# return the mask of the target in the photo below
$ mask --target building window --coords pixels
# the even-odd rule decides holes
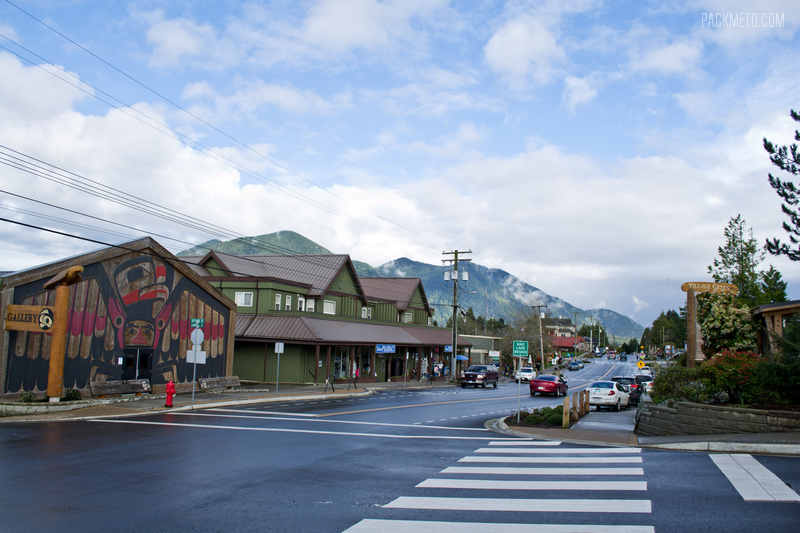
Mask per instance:
[[[246,307],[252,307],[253,303],[253,292],[240,292],[238,290],[235,294],[235,302],[237,306]]]
[[[369,320],[372,319],[372,308],[367,306],[362,306],[361,313],[361,318]]]
[[[331,315],[335,315],[336,313],[336,301],[324,300],[323,305],[323,313],[326,314]]]
[[[306,302],[306,311],[309,312],[315,312],[315,299],[311,298],[309,298]]]
[[[290,295],[286,295],[285,298],[285,310],[288,311],[292,311],[292,296]]]
[[[403,313],[402,318],[402,322],[405,323],[412,323],[413,319],[413,313],[409,311]]]
[[[281,309],[281,294],[277,293],[275,296],[275,309],[276,311],[280,311]]]
[[[303,312],[305,309],[305,298],[302,296],[298,296],[298,311]]]

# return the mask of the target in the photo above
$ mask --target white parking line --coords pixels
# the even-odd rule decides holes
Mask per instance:
[[[647,481],[534,481],[475,479],[446,479],[430,478],[416,485],[417,488],[477,489],[482,490],[569,490],[592,491],[647,491]]]
[[[548,441],[526,440],[521,440],[517,442],[509,441],[493,441],[489,442],[490,446],[496,445],[501,446],[559,446],[561,443],[561,441]]]
[[[527,499],[493,498],[400,497],[383,506],[387,508],[422,509],[433,510],[454,510],[463,512],[467,508],[471,513],[483,509],[491,512],[504,511],[533,512],[560,512],[621,513],[652,513],[652,505],[650,500],[608,499]]]
[[[569,467],[565,468],[561,467],[557,468],[539,467],[484,467],[457,466],[444,468],[440,473],[449,474],[485,474],[508,475],[539,475],[562,476],[612,476],[616,475],[631,476],[644,476],[643,468],[637,467],[599,467],[593,468]]]
[[[581,524],[535,524],[501,523],[459,522],[427,521],[364,519],[342,533],[425,533],[433,532],[440,533],[483,533],[490,531],[510,533],[655,533],[654,526]]]
[[[779,478],[750,455],[746,454],[710,454],[711,459],[726,477],[745,501],[765,501],[800,502],[800,496]]]

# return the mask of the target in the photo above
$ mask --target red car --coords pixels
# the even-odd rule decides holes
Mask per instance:
[[[540,375],[530,381],[530,396],[536,396],[536,394],[551,394],[557,397],[566,395],[568,391],[567,379],[563,376],[549,375]]]

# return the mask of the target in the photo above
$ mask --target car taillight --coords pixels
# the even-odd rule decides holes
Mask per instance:
[[[615,395],[615,391],[614,390],[610,390],[608,394],[610,396],[611,396]]]
[[[631,388],[633,389],[637,389],[639,386],[636,384],[631,384]]]

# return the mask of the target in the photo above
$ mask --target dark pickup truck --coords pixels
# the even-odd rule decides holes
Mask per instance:
[[[472,365],[464,372],[464,376],[461,383],[462,389],[468,385],[472,385],[477,388],[479,386],[486,388],[488,384],[492,384],[495,389],[497,388],[498,380],[498,372],[496,367],[491,365]]]

